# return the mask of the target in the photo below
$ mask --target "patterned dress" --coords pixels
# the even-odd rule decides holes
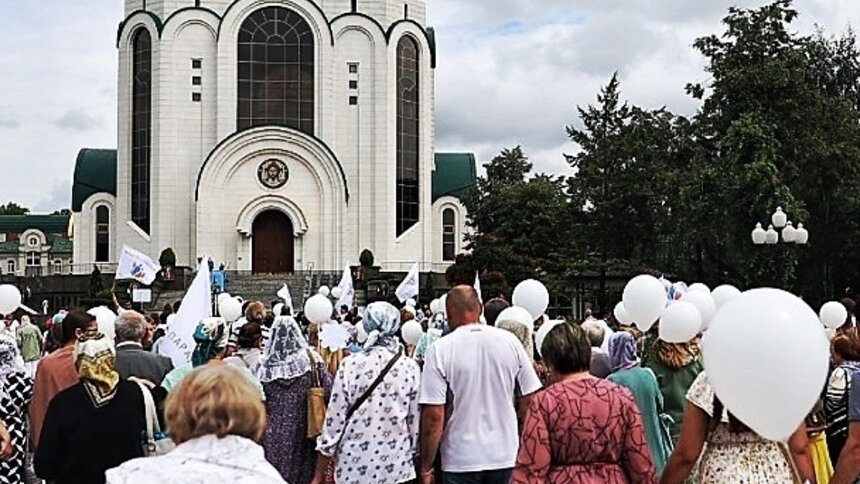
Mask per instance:
[[[336,463],[334,478],[337,483],[368,483],[383,484],[404,482],[415,478],[414,460],[418,449],[420,369],[417,362],[402,355],[371,395],[355,413],[350,421],[346,421],[346,413],[351,404],[357,400],[372,383],[395,355],[385,347],[372,347],[362,353],[353,355],[344,359],[335,378],[323,433],[317,440],[317,450],[324,455],[334,456]]]
[[[728,414],[724,412],[720,424],[708,435],[706,445],[699,462],[697,483],[712,484],[731,482],[749,484],[781,484],[793,482],[792,468],[778,444],[763,438],[753,432],[733,433],[729,431]],[[712,417],[713,411],[714,393],[708,382],[705,372],[701,372],[688,391],[687,400]]]
[[[657,479],[656,470],[651,460],[640,413],[630,391],[606,380],[589,378],[583,380],[556,383],[533,397],[525,419],[522,439],[512,482],[517,484],[532,483],[606,483],[610,484],[639,483],[655,483]]]
[[[14,449],[14,455],[9,461],[0,461],[0,483],[20,483],[22,480],[28,430],[26,424],[26,410],[31,400],[33,393],[33,380],[23,372],[16,372],[8,375],[0,388],[0,417],[6,425],[11,436]]]
[[[266,458],[280,473],[285,480],[291,484],[308,484],[314,475],[316,461],[315,440],[307,438],[307,393],[312,384],[312,376],[309,372],[291,379],[280,379],[263,383],[266,400],[267,422],[266,431],[261,442]],[[331,391],[332,378],[324,362],[316,362],[321,384],[328,395]]]

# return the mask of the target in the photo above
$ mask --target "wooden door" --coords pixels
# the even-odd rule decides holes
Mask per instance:
[[[258,215],[253,224],[252,243],[252,269],[254,273],[263,274],[271,274],[290,273],[294,271],[294,236],[292,223],[287,215],[277,210],[269,210]]]

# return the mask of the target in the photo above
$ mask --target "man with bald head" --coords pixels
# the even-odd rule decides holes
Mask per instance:
[[[527,405],[530,395],[540,389],[541,384],[520,341],[512,333],[479,323],[483,309],[476,291],[470,286],[457,286],[448,293],[446,307],[451,332],[429,348],[425,360],[419,401],[422,405],[421,440],[421,482],[506,484],[510,481],[518,450],[519,437],[515,403],[517,393],[523,395],[521,405]],[[441,443],[442,476],[440,480],[434,475],[433,464]],[[450,405],[450,417],[445,419],[445,405]]]

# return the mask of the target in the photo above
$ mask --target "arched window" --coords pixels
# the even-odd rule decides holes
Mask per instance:
[[[109,208],[103,205],[99,205],[96,209],[95,252],[95,262],[109,262],[110,258],[110,237]]]
[[[454,210],[450,208],[445,208],[442,213],[442,261],[454,261],[456,253],[456,216]]]
[[[151,131],[151,70],[152,52],[151,37],[147,29],[141,27],[133,39],[132,121],[131,166],[131,217],[133,222],[147,234],[150,230],[150,165]]]
[[[405,36],[399,40],[397,48],[397,171],[396,190],[396,228],[398,237],[418,222],[419,218],[419,107],[419,48],[417,42],[411,37]]]
[[[257,126],[270,125],[286,126],[310,134],[314,133],[314,36],[309,24],[296,12],[282,7],[267,7],[254,12],[244,20],[238,36],[238,89],[237,128],[241,130]]]

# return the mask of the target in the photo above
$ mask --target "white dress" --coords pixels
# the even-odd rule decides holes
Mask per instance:
[[[202,484],[213,483],[246,484],[281,484],[286,483],[276,469],[266,461],[262,447],[249,439],[231,435],[220,439],[214,435],[207,435],[184,443],[168,454],[155,457],[134,459],[106,472],[106,483],[111,484],[145,484],[161,482],[179,484]]]

